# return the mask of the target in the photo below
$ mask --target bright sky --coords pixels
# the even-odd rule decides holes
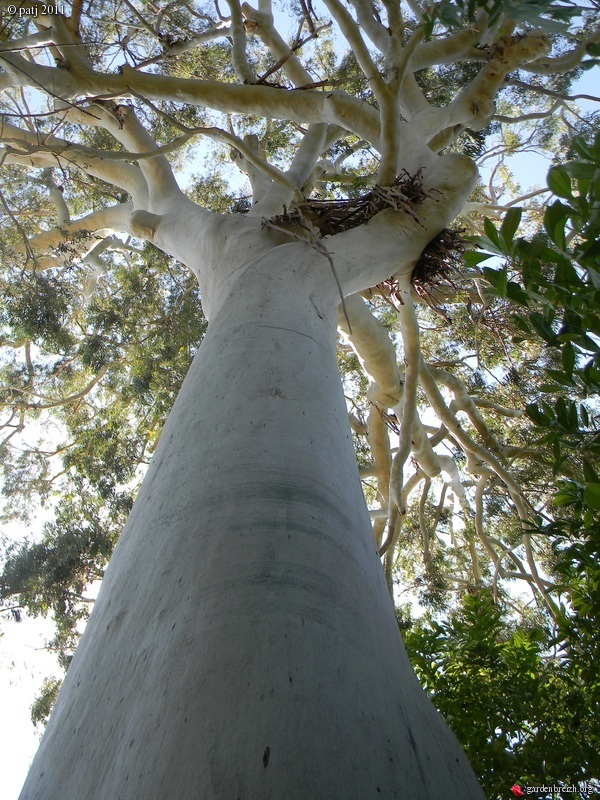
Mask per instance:
[[[39,735],[32,725],[30,714],[30,706],[40,690],[44,677],[61,674],[54,655],[44,649],[45,643],[52,634],[52,622],[44,619],[27,619],[19,624],[2,623],[1,629],[4,634],[0,640],[0,742],[0,796],[5,800],[16,800],[39,742]]]

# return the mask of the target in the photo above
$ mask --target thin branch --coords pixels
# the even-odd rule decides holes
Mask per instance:
[[[514,117],[496,114],[493,116],[493,120],[507,124],[511,124],[534,120],[546,119],[553,115],[558,109],[564,105],[563,100],[557,100],[550,108],[545,111],[539,112],[533,112]]]
[[[23,241],[23,248],[26,254],[27,261],[33,260],[35,264],[35,258],[32,247],[26,232],[11,209],[2,191],[0,189],[0,201],[4,207],[6,212],[14,224]]]
[[[173,59],[178,56],[197,48],[206,42],[221,38],[227,37],[230,33],[230,24],[226,22],[220,22],[212,29],[199,33],[184,41],[178,42],[170,45],[157,55],[137,63],[132,67],[136,70],[140,70],[165,59]]]
[[[378,97],[384,86],[383,80],[369,53],[361,34],[360,28],[349,13],[338,0],[322,0],[336,21],[341,31],[357,59],[359,65],[365,76],[372,86],[375,93]]]
[[[401,422],[398,451],[393,459],[390,475],[390,488],[389,493],[390,499],[398,508],[401,515],[407,513],[404,504],[403,489],[404,481],[403,477],[404,465],[412,450],[413,430],[417,416],[417,402],[416,404],[420,359],[419,328],[410,293],[410,276],[407,276],[397,292],[400,303],[397,309],[400,322],[404,353],[404,363],[405,367],[403,391],[401,406],[396,407],[401,411]]]
[[[231,13],[232,60],[234,69],[239,80],[243,83],[254,83],[255,79],[255,75],[248,62],[246,50],[246,35],[244,27],[241,7],[238,0],[226,0]]]
[[[242,9],[246,22],[246,27],[260,38],[276,60],[276,65],[261,76],[258,83],[262,82],[280,67],[296,87],[307,85],[313,81],[313,77],[305,69],[295,53],[302,45],[317,35],[316,29],[312,31],[309,37],[302,42],[297,41],[290,47],[274,27],[272,15],[261,10],[257,11],[248,4],[244,2]]]
[[[588,100],[594,102],[600,102],[600,97],[586,94],[569,95],[534,84],[530,84],[520,80],[512,78],[507,83],[508,86],[516,86],[535,93],[556,98],[565,101],[576,101],[582,99]]]
[[[24,405],[27,409],[44,410],[60,407],[79,400],[86,396],[99,382],[108,370],[108,366],[104,366],[92,380],[81,391],[67,397],[59,399],[52,399],[33,391],[24,390],[17,387],[5,387],[26,396],[39,398],[45,402],[42,403],[18,403],[18,405]],[[3,403],[2,407],[12,407],[16,403]]]
[[[275,64],[268,69],[255,81],[259,84],[264,84],[268,78],[276,72],[285,67],[292,57],[295,52],[301,48],[312,39],[317,37],[319,33],[328,28],[330,24],[326,24],[321,26],[308,36],[292,45],[292,47],[277,60]],[[296,83],[296,88],[307,88],[315,86],[319,83],[326,85],[334,85],[335,82],[314,82],[308,72],[305,72],[298,61],[297,67],[292,70],[299,78],[303,71],[304,82]],[[259,34],[261,29],[259,28]]]

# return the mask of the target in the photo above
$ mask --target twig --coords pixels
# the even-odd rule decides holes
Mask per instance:
[[[309,241],[303,236],[278,225],[265,218],[262,222],[262,227],[268,227],[281,232],[295,239],[306,243],[326,258],[330,265],[338,290],[344,315],[347,322],[350,333],[352,332],[341,284],[335,268],[331,253],[327,249],[319,238],[315,237],[313,241]],[[303,225],[310,233],[313,233],[307,225]]]

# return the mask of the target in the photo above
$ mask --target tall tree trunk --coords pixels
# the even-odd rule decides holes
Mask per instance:
[[[130,518],[112,558],[96,606],[69,671],[22,795],[22,800],[284,800],[395,798],[469,800],[484,797],[458,744],[417,683],[403,648],[375,546],[359,481],[335,357],[336,285],[326,260],[305,244],[294,244],[270,250],[224,286],[205,337],[167,423]]]

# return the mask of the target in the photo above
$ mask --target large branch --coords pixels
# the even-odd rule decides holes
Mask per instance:
[[[239,80],[243,83],[253,83],[255,78],[254,73],[248,61],[246,49],[246,33],[244,27],[242,10],[238,0],[227,0],[231,14],[232,61],[234,69]]]
[[[419,70],[429,66],[455,63],[457,61],[468,56],[470,59],[474,57],[480,60],[486,60],[485,51],[479,51],[473,47],[480,39],[482,32],[475,28],[468,28],[435,40],[429,40],[420,44],[413,58],[413,69]]]
[[[442,131],[463,126],[479,131],[489,123],[495,112],[494,99],[499,89],[503,86],[506,76],[512,71],[548,52],[550,44],[546,36],[539,35],[522,37],[512,36],[501,37],[493,46],[490,53],[490,60],[482,68],[476,77],[457,96],[446,108],[428,110],[418,115],[413,121],[419,125],[420,134],[425,140],[430,140]]]
[[[141,172],[134,166],[108,159],[102,150],[72,144],[60,138],[39,132],[33,132],[10,124],[0,117],[0,141],[5,147],[4,162],[41,168],[58,166],[62,167],[77,166],[90,175],[122,188],[138,202],[143,201],[147,194],[147,187]]]
[[[418,323],[410,294],[410,275],[405,275],[398,290],[400,304],[397,309],[400,321],[404,355],[404,380],[402,402],[396,408],[401,414],[401,420],[398,449],[393,460],[390,475],[390,485],[389,496],[402,516],[406,513],[404,489],[404,466],[413,448],[413,432],[418,418],[417,399],[417,392],[419,381],[419,366],[421,358]]]
[[[375,11],[375,6],[367,0],[350,0],[351,5],[354,7],[357,17],[358,22],[369,38],[382,55],[386,55],[390,42],[390,33]]]
[[[147,182],[149,193],[149,206],[151,210],[160,212],[164,201],[168,202],[170,197],[181,192],[174,175],[170,164],[164,153],[169,151],[169,145],[161,149],[139,121],[134,110],[130,107],[118,106],[113,113],[106,113],[102,115],[103,125],[131,154],[131,158],[137,160],[140,168]],[[148,155],[137,155],[136,150]],[[186,142],[187,138],[183,136],[182,145]],[[158,154],[153,156],[153,151]]]
[[[387,330],[371,311],[359,294],[346,298],[346,312],[338,315],[338,327],[343,330],[369,379],[367,398],[371,401],[366,433],[373,461],[373,473],[377,481],[377,488],[383,517],[379,517],[373,531],[379,548],[381,544],[381,537],[388,513],[389,499],[390,473],[392,464],[388,428],[384,419],[385,409],[396,404],[402,395],[402,379],[396,359],[396,352]]]
[[[154,191],[149,199],[148,208],[152,213],[161,213],[160,195],[164,195],[165,209],[170,203],[173,195],[181,193],[168,162],[164,157],[161,162],[153,154],[165,154],[188,143],[192,137],[199,135],[216,142],[228,145],[237,154],[238,168],[250,175],[259,173],[270,182],[283,186],[287,197],[293,194],[295,187],[294,183],[288,179],[283,171],[268,163],[261,155],[251,136],[241,139],[234,134],[214,126],[200,126],[189,128],[161,110],[145,98],[140,97],[156,114],[165,118],[174,127],[183,132],[182,136],[163,146],[157,146],[138,121],[133,110],[127,106],[117,106],[112,102],[113,110],[109,112],[107,103],[93,104],[95,122],[90,124],[89,115],[83,114],[81,109],[69,109],[68,119],[86,125],[97,124],[102,126],[126,147],[146,146],[152,149],[144,153],[111,154],[117,156],[140,160],[140,165]],[[153,170],[144,169],[145,161],[149,157],[155,163]],[[256,169],[251,171],[250,166]]]
[[[244,3],[242,9],[246,22],[246,27],[253,33],[258,36],[271,53],[284,72],[296,87],[310,85],[313,81],[313,77],[304,68],[299,59],[274,27],[271,11],[266,12],[252,8],[248,3]]]
[[[587,45],[600,42],[600,27],[588,36],[572,50],[560,56],[555,57],[543,56],[524,66],[524,71],[534,74],[546,75],[547,74],[563,74],[577,68],[587,53]]]
[[[88,109],[78,112],[78,121],[82,124],[100,125],[111,132],[113,136],[129,150],[151,152],[158,149],[156,143],[139,122],[131,109],[121,108],[117,110],[121,113],[108,113],[107,107],[96,106],[92,114]],[[61,54],[70,74],[74,76],[86,74],[92,70],[84,47],[79,37],[59,14],[51,17],[53,40]],[[148,188],[154,197],[166,195],[179,190],[168,161],[162,154],[144,161],[141,165],[141,170],[148,182]],[[32,62],[27,66],[18,63],[13,59],[12,68],[19,66],[18,72],[23,81],[27,75],[53,96],[59,96],[66,99],[63,91],[57,93],[54,84],[49,91],[46,81],[38,81],[40,66]],[[141,186],[137,186],[137,193],[141,192]],[[118,185],[118,180],[110,179]]]
[[[381,76],[373,61],[362,37],[361,30],[349,13],[338,0],[323,0],[325,5],[333,16],[356,58],[360,67],[376,95],[379,95],[384,84]]]
[[[380,321],[376,318],[360,295],[355,294],[346,298],[346,307],[351,330],[343,314],[339,315],[339,325],[350,341],[370,381],[370,387],[367,395],[370,400],[377,403],[380,407],[392,407],[399,401],[402,391],[402,380],[396,359],[396,351],[387,330]]]
[[[130,218],[133,208],[132,203],[123,203],[95,211],[79,219],[74,220],[38,234],[30,238],[27,243],[16,249],[21,252],[30,251],[48,255],[36,259],[36,267],[41,270],[62,266],[65,252],[82,260],[95,248],[99,240],[116,233],[131,232]]]
[[[290,167],[285,173],[281,173],[282,180],[272,183],[270,187],[252,208],[250,212],[251,216],[271,217],[278,214],[295,199],[302,197],[302,192],[318,160],[328,144],[329,125],[321,123],[314,123],[309,126],[308,130],[303,136],[298,146]]]
[[[19,39],[8,40],[0,42],[0,52],[11,52],[16,53],[46,46],[53,42],[52,36],[46,28],[35,33],[27,35]]]
[[[13,53],[3,53],[0,57],[22,85],[34,86],[72,103],[83,97],[114,98],[127,98],[142,95],[151,100],[162,100],[206,107],[227,113],[246,113],[276,119],[285,119],[301,123],[314,122],[328,122],[335,123],[377,146],[379,135],[379,115],[376,109],[342,91],[288,90],[261,85],[240,85],[200,79],[182,79],[137,71],[130,67],[123,67],[120,74],[105,74],[86,69],[78,69],[72,74],[67,71],[32,63]]]

